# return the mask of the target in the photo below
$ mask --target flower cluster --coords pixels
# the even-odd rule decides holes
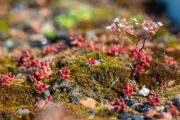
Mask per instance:
[[[52,71],[50,67],[50,64],[53,62],[51,60],[47,60],[42,62],[41,62],[40,66],[36,67],[35,74],[36,78],[39,80],[46,79],[44,78],[49,78],[49,77],[52,73]]]
[[[129,87],[131,86],[126,85],[125,89],[123,89],[123,93],[128,95],[129,97],[133,92],[133,88]]]
[[[166,55],[164,58],[165,65],[166,64],[172,66],[177,66],[178,64],[178,62],[174,60],[174,58]]]
[[[141,32],[146,31],[148,33],[152,35],[156,35],[154,34],[158,31],[159,27],[162,27],[164,25],[160,22],[158,22],[156,23],[151,20],[146,20],[148,21],[143,21],[141,24]]]
[[[172,111],[170,111],[172,115],[177,115],[179,113],[178,110],[177,111],[171,103],[170,105],[170,110]]]
[[[40,82],[42,81],[37,81],[35,84],[36,88],[38,89],[37,93],[40,94],[46,89],[48,88],[48,85],[45,83]]]
[[[125,51],[125,50],[122,45],[111,45],[109,49],[108,50],[108,54],[115,56],[117,56],[124,53]]]
[[[132,57],[137,61],[133,71],[134,73],[143,72],[145,66],[149,66],[149,63],[151,60],[152,59],[144,55],[144,53],[141,53],[141,52],[145,46],[145,43],[147,39],[152,39],[152,36],[154,36],[156,32],[157,32],[159,28],[163,26],[164,25],[160,22],[154,22],[151,20],[145,20],[140,23],[135,19],[137,18],[132,18],[129,20],[128,21],[125,17],[124,19],[116,18],[113,23],[109,26],[105,27],[109,30],[118,32],[123,34],[124,36],[127,33],[135,37],[139,40],[142,40],[142,45],[141,49],[137,50],[138,49],[130,50],[130,56],[134,56]],[[117,55],[117,51],[116,53],[113,47],[109,50],[110,54]],[[128,35],[127,36],[128,38]]]
[[[49,45],[47,45],[43,50],[42,52],[43,56],[49,56],[54,54],[55,50],[53,46]]]
[[[136,37],[140,37],[140,36],[145,34],[149,36],[151,36],[155,35],[155,34],[161,26],[162,26],[164,25],[160,22],[156,22],[158,23],[151,21],[153,20],[145,20],[140,23],[140,28],[137,27],[138,23],[139,24],[137,20],[135,19],[137,18],[132,18],[129,20],[128,20],[125,18],[121,19],[119,18],[115,18],[113,23],[109,26],[106,27],[106,29],[113,31],[123,32],[128,33]]]
[[[72,37],[71,35],[72,42],[71,40],[71,45],[77,45],[78,47],[82,47],[83,46],[83,42],[84,38],[83,39],[82,35],[73,35]]]
[[[15,75],[14,75],[10,72],[11,73],[1,74],[0,75],[0,85],[3,86],[10,86],[10,82],[14,80],[15,79]]]
[[[19,60],[18,61],[16,66],[21,70],[25,70],[24,69],[32,66],[32,62],[35,60],[36,56],[30,53],[32,52],[29,51],[25,51],[27,52],[23,52],[23,53]]]
[[[64,41],[59,41],[58,43],[45,46],[42,52],[43,57],[44,56],[48,56],[56,54],[66,48],[67,46]]]
[[[42,83],[42,80],[46,78],[47,78],[51,77],[49,76],[52,75],[52,71],[50,67],[50,64],[53,62],[50,60],[48,60],[40,62],[37,60],[32,64],[34,64],[34,68],[32,68],[31,74],[35,74],[34,75],[30,75],[29,77],[31,81],[35,83],[35,85],[38,90],[37,92],[40,94],[46,89],[48,88],[48,85],[46,83]]]
[[[126,109],[126,105],[123,98],[119,99],[117,98],[115,98],[115,100],[110,103],[114,106],[114,110],[117,111],[122,110],[120,111],[125,111]]]
[[[72,40],[70,44],[73,45],[75,45],[81,48],[90,48],[92,50],[98,50],[105,51],[106,47],[107,46],[103,46],[105,45],[101,43],[96,43],[96,44],[92,41],[87,42],[83,40],[85,39],[81,36],[83,35],[79,35],[75,34],[76,35],[71,36],[71,40]]]
[[[137,73],[142,72],[145,70],[145,67],[149,67],[150,62],[152,58],[150,57],[152,56],[146,56],[143,52],[139,53],[137,48],[130,48],[129,51],[129,56],[135,59],[136,60],[138,60],[138,62],[136,66],[135,72]]]
[[[60,70],[61,81],[62,80],[64,80],[69,78],[70,77],[69,73],[70,75],[70,70],[68,70],[64,67],[63,66]]]
[[[36,68],[40,66],[41,62],[40,64],[39,60],[35,60],[31,62],[31,66]]]
[[[139,49],[135,47],[136,48],[131,47],[133,48],[129,48],[129,57],[134,58],[136,61],[138,58],[138,53]],[[141,57],[141,54],[140,55]]]
[[[158,93],[153,93],[151,92],[148,97],[148,98],[150,101],[148,103],[153,106],[160,106],[160,102],[159,95]]]
[[[96,60],[93,58],[89,58],[88,61],[90,65],[92,65],[96,64]]]

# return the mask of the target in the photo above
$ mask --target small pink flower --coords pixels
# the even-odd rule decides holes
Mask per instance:
[[[132,88],[127,85],[126,84],[126,88],[124,90],[123,88],[123,93],[128,95],[129,97],[133,92],[133,88]]]
[[[55,52],[54,46],[47,45],[46,47],[45,45],[44,51],[43,49],[42,53],[44,56],[49,56],[54,54]]]
[[[125,52],[125,50],[122,45],[111,45],[109,49],[108,50],[108,54],[115,56],[117,56],[121,54],[124,54]]]
[[[50,94],[48,97],[48,101],[51,101],[52,97]]]
[[[117,98],[115,98],[115,100],[110,103],[114,106],[114,110],[117,111],[122,110],[120,111],[125,111],[126,109],[126,105],[123,98],[119,99]]]
[[[137,73],[142,72],[145,70],[145,67],[149,67],[149,65],[151,61],[152,57],[150,56],[146,56],[144,52],[140,52],[142,53],[139,53],[139,60],[137,65],[136,66],[135,72]],[[139,52],[138,48],[130,48],[129,51],[129,57],[134,58],[136,60],[138,60],[138,50]]]
[[[178,63],[179,62],[175,61],[173,57],[165,56],[164,59],[165,64],[172,66],[173,66],[177,67]]]
[[[36,67],[36,68],[40,66],[40,64],[39,60],[35,60],[31,62],[31,67]]]
[[[37,82],[36,83],[36,88],[39,90],[37,91],[40,95],[47,87],[47,84],[45,82],[44,84],[39,81]]]
[[[89,58],[88,61],[90,65],[92,65],[96,64],[96,60],[93,58]]]
[[[33,63],[36,58],[36,56],[32,54],[31,55],[31,51],[25,51],[27,52],[23,52],[23,53],[19,59],[16,65],[20,70],[23,70],[27,68],[32,67],[32,61]]]
[[[71,40],[71,45],[77,45],[78,47],[82,47],[83,42],[84,38],[83,39],[82,35],[75,35],[71,37],[72,41]]]
[[[158,93],[150,93],[148,97],[150,101],[148,103],[151,105],[156,106],[160,106],[160,102],[159,95]]]
[[[177,115],[179,113],[178,110],[177,111],[171,103],[170,106],[171,111],[170,111],[172,115]]]
[[[15,75],[14,75],[10,72],[11,73],[1,74],[0,75],[0,84],[1,86],[5,86],[9,87],[10,86],[10,82],[14,80],[15,79]]]
[[[70,70],[68,70],[64,67],[62,67],[60,71],[61,75],[60,73],[61,77],[61,80],[64,80],[69,78],[70,77],[69,73],[70,75]]]
[[[41,62],[41,65],[37,67],[35,71],[35,75],[38,80],[42,80],[43,79],[51,77],[49,76],[52,75],[53,72],[52,71],[50,67],[50,64],[53,62],[51,60],[47,60],[43,62]]]
[[[167,87],[166,82],[162,83],[161,82],[161,87],[164,89],[168,88]]]

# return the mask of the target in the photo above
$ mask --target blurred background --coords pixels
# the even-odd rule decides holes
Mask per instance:
[[[50,42],[55,42],[60,39],[66,39],[67,35],[77,31],[83,34],[85,33],[89,35],[97,34],[101,31],[105,30],[105,27],[110,24],[115,17],[135,17],[139,20],[150,18],[156,21],[161,21],[164,23],[165,27],[170,33],[179,36],[180,26],[180,14],[179,10],[180,0],[0,0],[0,44],[4,44],[5,49],[11,49],[18,44],[23,44],[24,48],[26,43],[30,44],[33,47],[40,47]]]

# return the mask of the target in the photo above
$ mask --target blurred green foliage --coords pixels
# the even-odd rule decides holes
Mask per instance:
[[[10,27],[7,20],[3,19],[1,20],[0,21],[0,31],[7,32],[8,32],[8,31]]]
[[[54,29],[54,31],[47,31],[45,34],[45,35],[48,39],[52,39],[51,40],[56,38],[57,33]]]

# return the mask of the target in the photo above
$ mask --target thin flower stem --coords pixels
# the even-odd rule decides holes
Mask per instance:
[[[138,53],[138,57],[135,65],[135,70],[133,72],[133,76],[135,76],[137,69],[137,65],[139,64],[140,54],[143,49],[145,45],[146,39],[143,39],[142,47],[141,48]]]

